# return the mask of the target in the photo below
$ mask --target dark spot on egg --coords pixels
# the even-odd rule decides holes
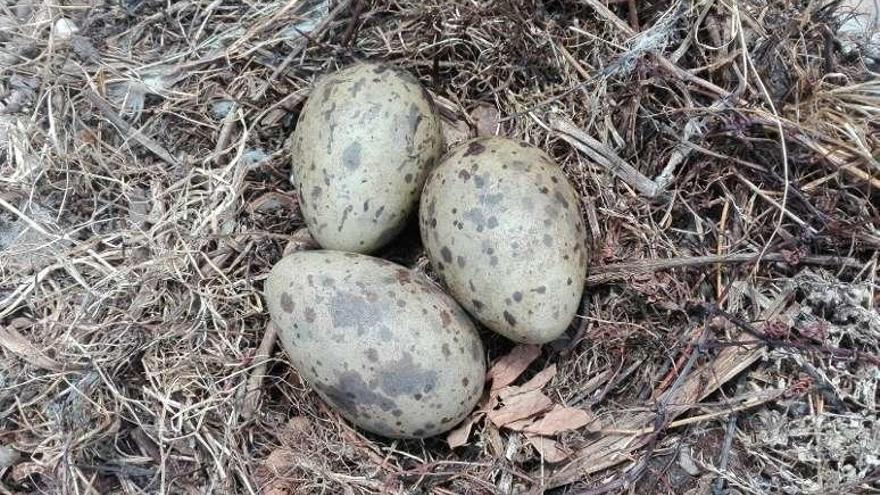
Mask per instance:
[[[452,254],[449,248],[445,246],[441,249],[441,255],[443,259],[446,263],[451,263],[452,261]]]
[[[316,314],[314,309],[310,307],[305,309],[304,314],[305,320],[310,323],[314,322],[316,318]]]
[[[461,382],[464,387],[466,387],[468,386],[470,382],[468,378],[466,377],[464,378],[462,378]]]
[[[498,263],[498,257],[496,256],[491,256],[490,259],[490,266],[496,266]]]
[[[402,416],[403,412],[399,409],[395,409],[391,412],[393,416],[398,417]]]
[[[474,141],[469,144],[467,149],[462,156],[465,157],[474,155],[478,155],[484,152],[486,148],[483,144],[478,141]]]
[[[564,209],[568,209],[569,208],[569,204],[568,202],[561,193],[559,190],[555,191],[554,196],[555,200],[561,204]]]
[[[513,299],[517,302],[521,302],[523,297],[523,296],[522,292],[518,291],[515,291],[513,294]]]
[[[548,247],[552,247],[553,243],[553,238],[549,234],[545,234],[543,237],[543,244]]]
[[[497,227],[498,225],[498,221],[496,217],[490,217],[487,221],[487,226],[489,229],[493,229]]]
[[[413,179],[413,174],[409,173],[405,175],[404,179],[406,183],[411,183]]]
[[[466,181],[470,178],[470,174],[467,170],[461,169],[458,174],[458,177],[465,181]]]
[[[361,155],[361,146],[359,142],[352,142],[343,150],[342,157],[343,164],[347,169],[352,171],[356,170],[360,167]]]
[[[369,348],[365,353],[365,354],[369,361],[373,362],[377,362],[378,360],[378,353],[376,349],[374,348]]]
[[[449,357],[451,354],[451,352],[448,344],[444,343],[441,347],[442,353],[445,355],[443,356]]]
[[[395,279],[402,285],[412,282],[412,272],[409,270],[403,268],[395,269]]]
[[[569,277],[566,282],[568,286],[572,285],[573,281],[570,277]]]
[[[514,316],[506,310],[503,312],[503,316],[506,322],[512,326],[516,326],[516,320]]]
[[[381,367],[378,375],[379,387],[387,395],[393,397],[404,395],[414,395],[418,401],[423,391],[435,389],[438,373],[434,370],[426,369],[415,363],[410,352],[404,352],[401,359],[386,363]]]
[[[549,188],[545,186],[543,186],[539,188],[539,191],[543,194],[548,194],[549,192]]]
[[[461,256],[457,256],[456,260],[459,267],[462,268],[465,266],[466,262],[465,258]]]
[[[481,312],[482,311],[484,307],[484,303],[481,301],[476,299],[472,299],[471,302],[477,312]]]
[[[295,310],[295,305],[289,293],[283,292],[280,299],[280,303],[283,311],[287,313],[291,313]]]
[[[446,310],[440,312],[441,322],[441,324],[443,328],[447,328],[451,322],[452,320],[451,315]]]
[[[413,435],[417,436],[421,436],[425,434],[425,431],[422,429],[417,429],[413,431]]]
[[[423,397],[424,396],[420,393],[416,393],[415,395],[414,393],[414,399],[418,401],[422,399]]]
[[[406,307],[407,303],[403,299],[399,299],[397,302],[397,306],[402,308]]]

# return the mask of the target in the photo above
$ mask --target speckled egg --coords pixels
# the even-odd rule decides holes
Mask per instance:
[[[361,254],[320,250],[294,253],[284,258],[274,266],[266,282],[265,295],[272,320],[279,330],[279,339],[293,365],[308,383],[343,416],[364,429],[385,436],[397,438],[427,437],[449,430],[471,411],[482,394],[486,370],[483,345],[473,323],[457,303],[422,276],[391,262]]]
[[[420,221],[422,240],[432,264],[458,302],[487,327],[518,343],[546,343],[560,336],[574,318],[581,298],[587,264],[584,227],[577,194],[559,167],[543,152],[527,144],[493,136],[472,140],[451,151],[428,177],[421,200]]]
[[[324,77],[316,84],[301,113],[291,141],[292,179],[299,192],[303,217],[312,235],[324,248],[363,253],[372,252],[386,244],[400,232],[415,209],[427,174],[439,158],[443,147],[440,119],[430,96],[413,76],[407,72],[384,64],[357,64]]]

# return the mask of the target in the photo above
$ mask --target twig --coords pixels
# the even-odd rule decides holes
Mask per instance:
[[[173,166],[178,166],[181,164],[168,151],[157,142],[151,138],[145,135],[122,119],[109,103],[97,94],[91,91],[85,91],[86,98],[96,106],[104,116],[116,126],[124,137],[133,139],[145,147],[150,151],[163,160]]]
[[[771,338],[748,322],[719,308],[713,304],[709,303],[703,305],[704,310],[709,314],[721,316],[743,331],[757,338],[758,342],[750,341],[728,342],[727,345],[753,345],[760,343],[769,347],[779,347],[824,353],[837,358],[862,360],[880,366],[880,356],[856,350],[846,349],[829,345],[820,345],[802,340],[784,340]]]
[[[736,429],[736,424],[738,418],[736,414],[732,414],[728,419],[724,440],[722,445],[722,449],[718,469],[719,473],[724,472],[727,468],[729,460],[733,437]],[[715,482],[713,490],[713,495],[722,495],[722,491],[724,487],[725,481],[724,477],[719,474],[718,478]]]
[[[268,365],[271,360],[271,353],[277,340],[277,327],[271,321],[267,323],[265,331],[260,344],[253,358],[254,362],[259,362],[253,369],[250,376],[247,381],[245,393],[240,412],[241,417],[246,420],[250,419],[259,406],[261,394],[261,384],[266,375]]]
[[[721,256],[715,255],[673,258],[653,260],[645,260],[629,263],[621,263],[592,267],[592,272],[586,279],[586,285],[597,285],[617,280],[624,280],[632,275],[679,268],[687,268],[722,263],[745,263],[757,261],[757,254],[730,254]],[[864,264],[853,258],[822,255],[811,255],[798,258],[798,264],[844,267],[851,268],[862,268]],[[769,253],[763,256],[764,261],[779,262],[791,262],[781,253]]]
[[[742,174],[736,173],[736,177],[757,195],[776,208],[783,214],[788,217],[800,226],[813,234],[817,233],[816,229],[790,211],[785,205],[785,202],[781,203],[774,200],[756,185],[747,179]],[[782,194],[787,197],[787,193]]]
[[[753,408],[777,398],[783,393],[783,390],[774,390],[769,393],[744,401],[740,404],[725,410],[718,411],[690,417],[670,422],[666,429],[668,430],[711,420],[737,413],[741,411]],[[643,435],[655,432],[652,426],[639,429],[617,429],[611,428],[598,430],[598,433],[606,434],[629,435]],[[697,406],[696,404],[690,404],[681,407],[691,408]]]
[[[577,149],[589,156],[593,161],[602,166],[633,187],[640,193],[649,198],[657,197],[658,188],[656,183],[644,175],[602,143],[592,138],[570,121],[560,116],[551,114],[548,118],[550,128],[558,133],[560,137]]]
[[[313,42],[319,41],[330,25],[340,13],[348,9],[352,0],[342,0],[326,15],[312,31],[308,37]],[[308,40],[292,48],[279,66],[275,69],[267,82],[272,83],[276,81],[279,76],[308,45]]]

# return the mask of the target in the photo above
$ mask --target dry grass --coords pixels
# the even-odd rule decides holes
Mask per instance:
[[[836,37],[835,5],[791,1],[602,2],[597,0],[475,2],[470,0],[301,2],[238,1],[73,0],[0,2],[0,493],[518,493],[553,488],[559,493],[680,493],[723,486],[745,493],[856,493],[880,477],[877,396],[880,327],[877,269],[880,244],[880,81],[857,56],[842,56]],[[392,61],[414,72],[439,100],[453,140],[480,131],[524,138],[553,154],[583,195],[584,214],[592,231],[594,269],[581,321],[565,340],[546,347],[534,370],[555,361],[560,371],[548,388],[558,401],[591,409],[605,421],[605,432],[566,432],[559,441],[573,454],[558,466],[546,463],[515,433],[482,426],[466,447],[451,451],[442,440],[396,442],[362,434],[344,423],[301,383],[277,350],[271,359],[255,415],[243,410],[247,385],[267,320],[260,293],[263,278],[302,223],[283,146],[315,76],[362,58]],[[708,394],[688,386],[733,347],[751,358]],[[405,238],[383,255],[423,267],[420,245]],[[616,434],[629,446],[610,458],[591,450]],[[737,409],[737,398],[770,391],[781,394]],[[493,358],[510,348],[500,338],[486,342]],[[72,36],[56,23],[63,17],[79,27]],[[685,404],[675,402],[687,389],[695,395]]]

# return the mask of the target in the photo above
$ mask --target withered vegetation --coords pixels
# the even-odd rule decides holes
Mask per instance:
[[[880,479],[878,263],[880,244],[880,81],[858,52],[843,49],[837,30],[846,14],[836,2],[679,0],[394,0],[380,1],[98,0],[42,1],[0,1],[0,493],[541,493],[856,493]],[[302,223],[284,146],[315,77],[358,60],[385,60],[413,72],[437,99],[450,143],[492,132],[525,140],[549,151],[577,187],[590,233],[592,267],[580,316],[564,340],[545,346],[517,384],[555,363],[558,371],[543,390],[555,403],[590,411],[595,423],[554,436],[554,463],[520,432],[478,421],[465,445],[451,450],[445,440],[391,441],[356,431],[322,403],[275,348],[267,362],[260,347],[268,322],[260,291],[266,274]],[[382,255],[424,271],[425,259],[412,231]],[[491,361],[511,351],[503,339],[486,335]],[[248,391],[255,370],[266,370],[257,392]]]

